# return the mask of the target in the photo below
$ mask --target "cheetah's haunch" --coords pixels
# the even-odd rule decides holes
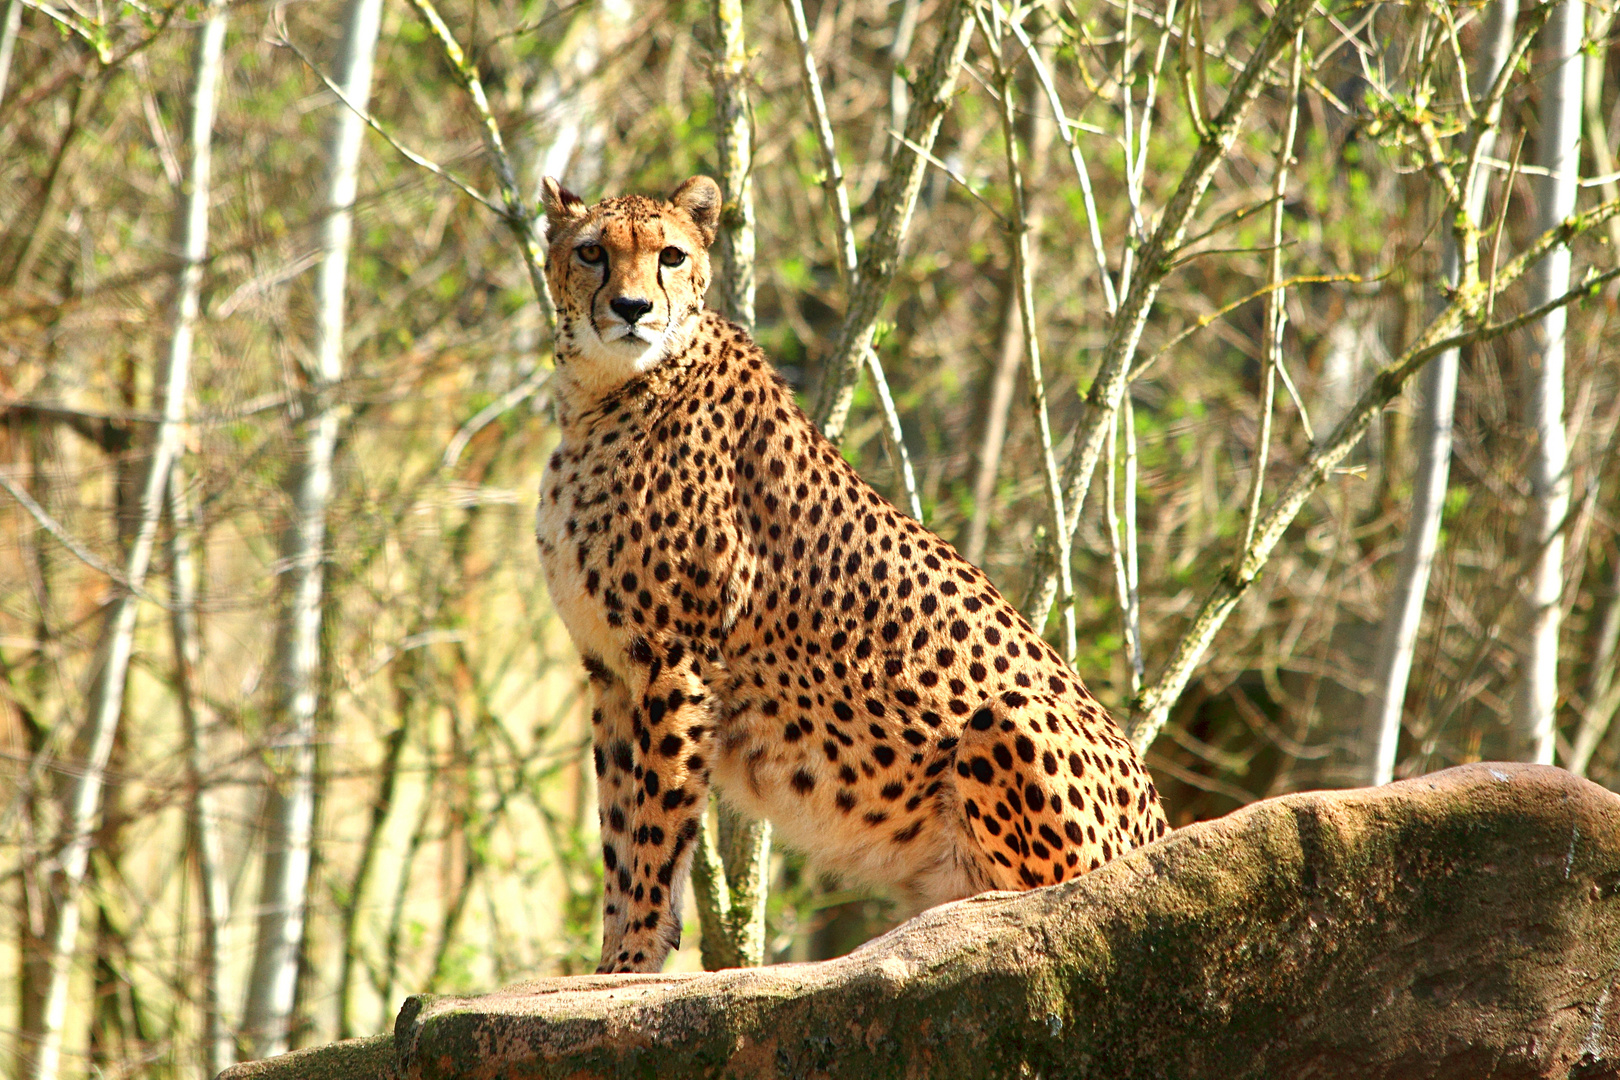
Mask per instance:
[[[692,177],[666,202],[630,195],[587,206],[548,178],[544,185],[550,241],[547,275],[558,309],[556,394],[562,437],[543,478],[537,533],[548,586],[595,685],[593,731],[606,882],[601,972],[657,971],[680,935],[680,900],[711,781],[733,805],[772,821],[782,837],[826,867],[926,906],[990,889],[1024,889],[1068,879],[1166,831],[1156,791],[1135,752],[1085,686],[977,568],[870,488],[811,423],[745,332],[702,306],[721,197],[712,179]]]

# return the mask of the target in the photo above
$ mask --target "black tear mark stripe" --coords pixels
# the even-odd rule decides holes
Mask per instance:
[[[655,259],[656,280],[665,301],[665,334],[673,328],[674,310],[664,279],[663,272],[664,268],[661,257],[662,241],[667,240],[667,235],[661,235],[660,256]]]
[[[601,294],[607,287],[610,277],[610,258],[604,246],[601,267],[601,283],[593,293],[588,309],[588,316],[593,330],[601,341],[605,341],[595,316],[596,303]]]

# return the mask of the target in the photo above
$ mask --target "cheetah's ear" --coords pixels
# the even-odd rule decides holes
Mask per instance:
[[[558,228],[570,221],[584,215],[586,209],[583,200],[573,193],[560,185],[554,178],[546,177],[542,181],[542,201],[548,222],[548,232],[554,236]]]
[[[722,200],[719,185],[711,177],[700,175],[690,178],[682,183],[670,197],[670,202],[676,207],[685,211],[703,235],[706,244],[713,244],[719,223]]]

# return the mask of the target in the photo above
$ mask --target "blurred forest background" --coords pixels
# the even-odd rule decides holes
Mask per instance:
[[[844,452],[882,492],[961,548],[1066,644],[1086,681],[1142,742],[1177,826],[1294,789],[1379,782],[1485,758],[1552,760],[1613,788],[1620,780],[1615,659],[1620,633],[1620,329],[1615,310],[1616,74],[1609,3],[1116,0],[787,0],[786,4],[527,0],[0,0],[0,907],[0,1072],[34,1076],[199,1076],[239,1058],[387,1028],[404,994],[476,990],[595,966],[600,876],[583,672],[543,589],[531,532],[537,482],[550,445],[548,312],[523,253],[540,177],[553,174],[589,200],[742,166],[752,191],[729,185],[730,268],[753,268],[756,334],[811,408],[830,379],[856,291],[875,290],[874,349],[888,392],[861,377],[841,432]],[[887,925],[887,908],[775,853],[764,946],[772,961],[835,956]],[[926,148],[920,188],[892,277],[852,264],[835,212],[842,189],[863,251],[902,166]],[[942,64],[951,69],[937,134],[915,122]],[[828,170],[804,57],[813,63],[839,168]],[[673,968],[699,966],[695,915]],[[1068,548],[1072,594],[1041,554]],[[961,64],[942,40],[965,17]],[[710,300],[732,312],[744,301],[717,283]],[[1534,242],[1565,218],[1567,247]]]

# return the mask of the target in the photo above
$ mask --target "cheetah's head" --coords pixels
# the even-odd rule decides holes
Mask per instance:
[[[570,378],[591,394],[605,393],[686,348],[703,307],[710,269],[708,249],[715,238],[721,203],[720,187],[707,176],[695,176],[682,183],[666,202],[636,195],[607,199],[591,207],[548,176],[542,184],[548,227],[547,277],[558,311],[558,358]]]

